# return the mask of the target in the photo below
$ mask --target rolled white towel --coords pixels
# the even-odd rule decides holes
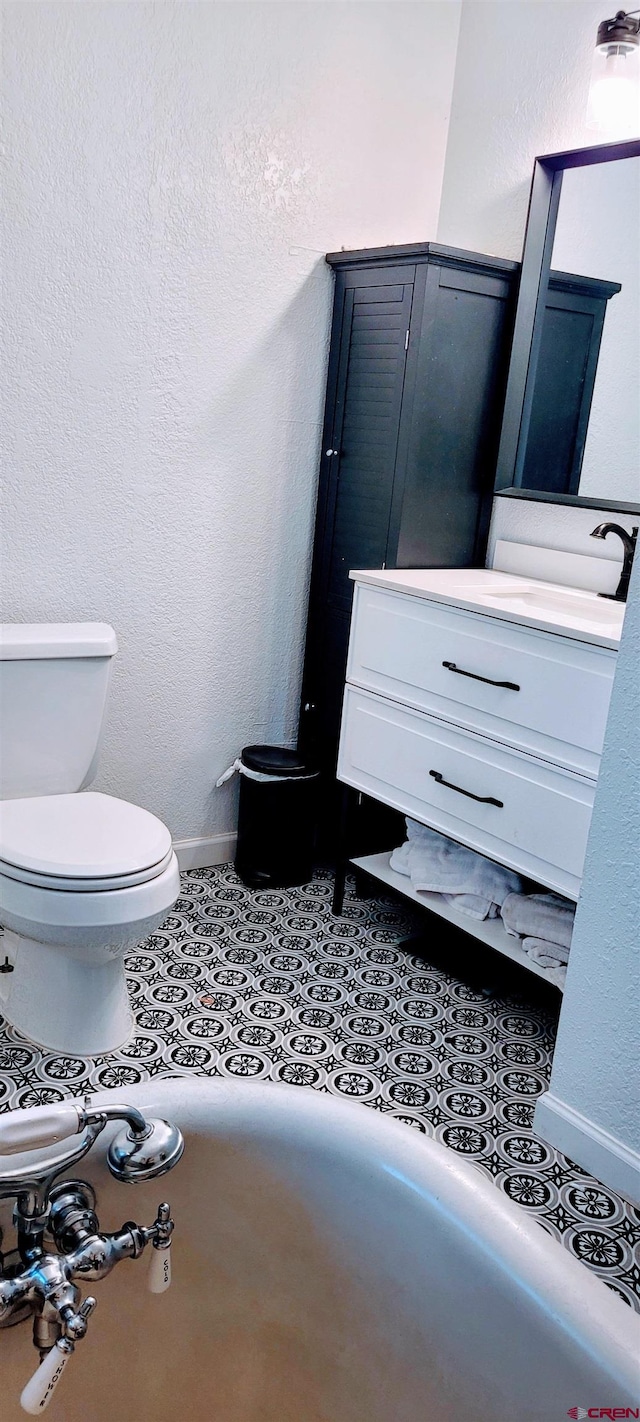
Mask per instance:
[[[499,904],[492,900],[488,900],[478,895],[468,894],[445,894],[441,896],[453,907],[470,917],[481,920],[497,918],[499,914]]]
[[[501,913],[507,932],[514,936],[530,937],[542,940],[549,944],[560,945],[568,950],[571,942],[575,913],[575,904],[552,892],[535,894],[509,893],[502,902]]]

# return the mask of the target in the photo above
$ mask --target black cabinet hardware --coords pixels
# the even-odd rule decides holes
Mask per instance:
[[[519,685],[509,681],[502,681],[494,680],[466,670],[458,668],[454,663],[447,661],[443,661],[442,664],[445,668],[457,674],[471,678],[496,687],[517,691],[521,690]]]
[[[494,797],[488,796],[481,796],[453,784],[445,780],[440,772],[431,769],[428,774],[438,783],[480,803],[490,804],[498,808],[503,808],[503,802]]]

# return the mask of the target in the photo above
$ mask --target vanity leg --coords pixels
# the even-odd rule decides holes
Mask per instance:
[[[350,788],[344,784],[341,792],[341,796],[337,843],[336,865],[332,909],[333,914],[338,916],[342,913],[348,860],[348,844],[350,817],[351,793]]]
[[[375,890],[370,876],[366,874],[361,870],[354,869],[354,891],[356,899],[368,899],[375,896]]]

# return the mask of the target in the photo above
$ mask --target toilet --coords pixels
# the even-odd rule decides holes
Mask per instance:
[[[0,941],[0,1013],[23,1036],[44,1048],[76,1056],[96,1056],[122,1047],[131,1035],[133,1020],[124,972],[124,955],[160,926],[179,895],[179,871],[168,828],[150,812],[112,796],[85,790],[96,776],[112,660],[117,651],[116,633],[105,623],[3,625],[0,629],[0,922],[5,931]]]

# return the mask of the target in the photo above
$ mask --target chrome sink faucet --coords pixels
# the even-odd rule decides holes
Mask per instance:
[[[623,543],[624,553],[623,565],[618,586],[614,594],[602,593],[598,595],[626,603],[638,532],[638,526],[633,527],[630,535],[620,524],[605,522],[597,526],[592,532],[590,536],[600,539],[605,539],[609,533],[614,533],[619,536]]]
[[[122,1121],[126,1124],[113,1138],[106,1153],[110,1174],[124,1182],[147,1181],[161,1176],[179,1162],[185,1145],[180,1130],[169,1122],[145,1118],[138,1110],[125,1104],[92,1109],[88,1097],[83,1103],[67,1102],[54,1106],[11,1112],[0,1118],[0,1198],[14,1198],[15,1249],[0,1258],[0,1329],[33,1317],[33,1341],[40,1354],[40,1365],[20,1396],[23,1410],[36,1416],[49,1402],[76,1343],[84,1336],[97,1299],[90,1295],[82,1301],[76,1280],[93,1282],[104,1278],[122,1258],[138,1258],[149,1242],[154,1246],[148,1286],[153,1293],[163,1292],[170,1284],[170,1244],[174,1226],[168,1203],[162,1202],[153,1225],[144,1226],[128,1221],[117,1232],[100,1232],[95,1193],[87,1182],[72,1180],[53,1182],[86,1154],[109,1121]],[[45,1153],[32,1164],[25,1165],[23,1153],[41,1148]],[[51,1148],[69,1137],[81,1135],[81,1140],[51,1154]],[[8,1167],[6,1157],[18,1152],[23,1160],[12,1169]]]

